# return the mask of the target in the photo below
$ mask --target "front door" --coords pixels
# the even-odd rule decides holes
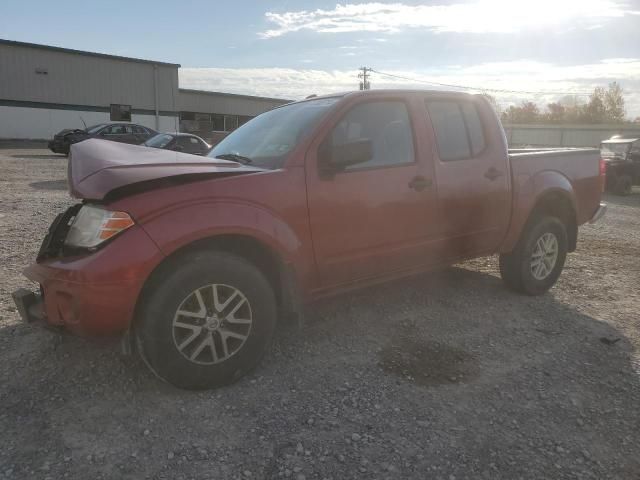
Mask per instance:
[[[306,170],[310,221],[317,268],[321,287],[328,287],[415,268],[424,262],[425,242],[433,230],[436,201],[432,180],[431,164],[426,162],[416,145],[408,105],[400,100],[389,99],[381,101],[361,101],[351,106],[332,127],[324,140],[334,147],[369,140],[372,146],[372,158],[367,162],[351,166],[330,175],[322,174],[318,164],[318,152],[312,148],[307,156]]]

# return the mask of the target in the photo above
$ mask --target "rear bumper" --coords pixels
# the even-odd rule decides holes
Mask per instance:
[[[162,258],[161,253],[141,228],[134,227],[96,253],[74,257],[49,260],[29,266],[24,272],[26,277],[40,284],[40,295],[21,288],[13,293],[13,299],[23,320],[29,323],[43,323],[47,326],[59,328],[81,336],[116,336],[127,330],[133,319],[138,297],[149,274]]]
[[[601,202],[598,208],[593,216],[588,222],[592,224],[595,223],[602,218],[605,214],[607,210],[607,204]]]

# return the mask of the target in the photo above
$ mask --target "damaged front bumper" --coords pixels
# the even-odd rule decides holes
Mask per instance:
[[[46,314],[44,308],[44,302],[41,294],[29,290],[24,288],[20,288],[12,293],[12,297],[22,321],[29,324],[33,324],[57,331],[63,331],[62,327],[51,325],[46,320]]]

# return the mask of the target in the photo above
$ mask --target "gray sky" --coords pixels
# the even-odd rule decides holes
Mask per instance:
[[[640,0],[474,0],[451,0],[335,3],[330,1],[284,0],[239,0],[232,2],[212,2],[204,0],[168,1],[136,1],[85,2],[82,9],[68,0],[50,1],[3,0],[0,37],[94,51],[182,63],[181,86],[297,99],[315,93],[350,90],[357,87],[357,68],[364,65],[414,81],[374,74],[371,80],[373,88],[406,87],[430,87],[430,82],[466,85],[479,88],[555,93],[543,94],[495,93],[502,107],[526,99],[544,105],[570,92],[583,93],[616,80],[625,88],[628,116],[640,116]]]

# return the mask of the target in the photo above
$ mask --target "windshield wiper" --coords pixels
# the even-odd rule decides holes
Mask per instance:
[[[251,164],[252,160],[249,158],[238,154],[230,153],[226,153],[224,154],[216,155],[215,158],[220,158],[220,159],[236,161],[236,162],[244,164]]]

